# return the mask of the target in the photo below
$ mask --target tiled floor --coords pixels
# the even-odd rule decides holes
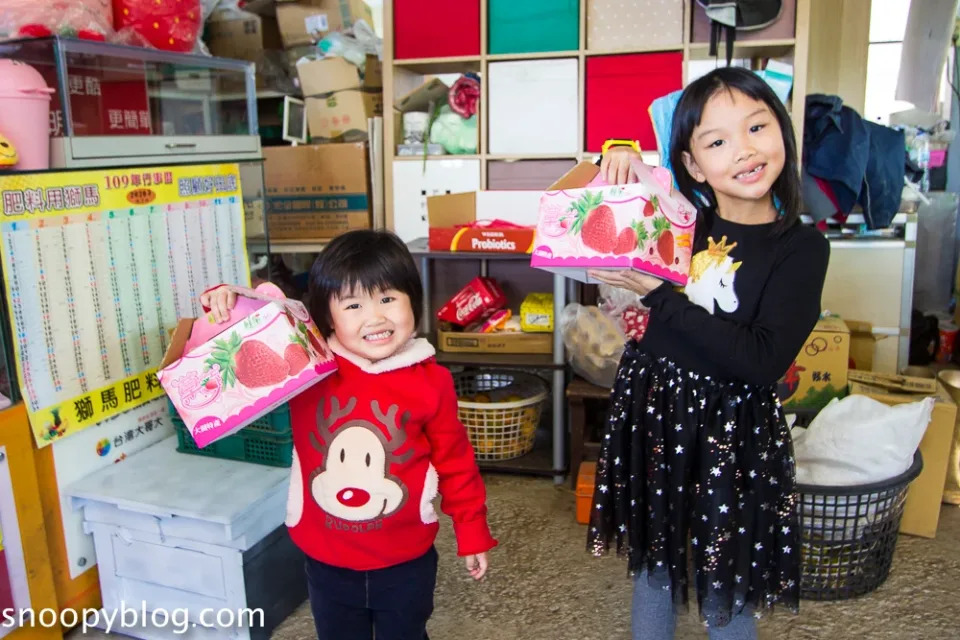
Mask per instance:
[[[493,476],[487,478],[491,524],[502,545],[492,553],[491,572],[479,585],[469,578],[455,554],[449,522],[445,519],[438,545],[441,555],[435,613],[429,628],[431,640],[465,639],[476,640],[604,640],[629,638],[630,586],[623,561],[615,556],[596,559],[585,552],[585,528],[574,521],[574,494],[546,480]],[[901,536],[890,578],[878,591],[853,601],[828,603],[802,602],[799,616],[781,612],[759,622],[761,640],[861,640],[960,640],[960,509],[944,505],[938,537],[931,540]],[[316,638],[306,603],[273,634],[277,640],[303,640]],[[680,619],[676,639],[707,638],[692,612]]]

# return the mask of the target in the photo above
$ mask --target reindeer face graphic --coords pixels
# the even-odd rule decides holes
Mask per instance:
[[[317,434],[310,433],[313,446],[323,453],[324,463],[311,477],[310,492],[318,504],[326,513],[350,522],[363,522],[387,515],[399,509],[407,500],[407,488],[389,473],[391,464],[405,462],[412,454],[412,450],[398,456],[395,452],[405,444],[406,436],[403,427],[410,418],[409,412],[403,413],[398,426],[396,418],[398,407],[394,404],[384,414],[376,400],[370,402],[374,415],[387,429],[388,436],[376,425],[368,421],[357,419],[346,422],[333,433],[333,427],[337,420],[350,414],[356,405],[356,399],[352,397],[342,409],[337,398],[330,398],[330,414],[325,414],[324,400],[320,401],[317,412]]]

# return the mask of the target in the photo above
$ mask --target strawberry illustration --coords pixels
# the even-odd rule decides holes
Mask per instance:
[[[289,367],[289,375],[297,375],[309,362],[310,358],[307,349],[306,343],[302,337],[298,335],[292,338],[291,344],[287,345],[283,356]]]
[[[615,218],[609,206],[603,204],[603,194],[598,192],[585,191],[579,200],[571,204],[569,210],[575,213],[575,218],[568,231],[570,233],[579,234],[584,245],[589,248],[600,253],[612,253],[616,247],[618,241]]]
[[[236,365],[235,374],[238,381],[245,386],[252,388],[275,385],[282,381],[288,376],[290,367],[286,360],[273,351],[265,343],[255,340],[250,340],[242,343],[236,355]]]
[[[659,202],[658,197],[655,195],[645,203],[643,211],[643,215],[646,217],[651,217],[658,212],[659,208]]]
[[[617,242],[615,247],[613,253],[617,255],[625,255],[635,250],[637,246],[637,235],[635,229],[628,227],[621,230],[617,238]]]
[[[654,232],[652,238],[656,243],[656,249],[665,265],[671,265],[674,261],[675,243],[669,220],[664,217],[659,217],[654,220]],[[654,248],[650,247],[651,256]]]
[[[649,237],[646,227],[641,221],[634,221],[631,226],[622,230],[618,236],[617,243],[614,253],[618,255],[622,255],[633,252],[638,247],[641,251]]]
[[[238,334],[234,331],[228,340],[215,340],[215,347],[206,363],[210,367],[216,364],[220,366],[224,387],[229,388],[236,382],[250,388],[276,385],[288,376],[290,367],[287,361],[261,341],[253,340],[242,342]]]

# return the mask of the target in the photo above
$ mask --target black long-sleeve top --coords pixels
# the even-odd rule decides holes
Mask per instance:
[[[697,243],[689,282],[683,293],[667,283],[649,293],[643,303],[651,309],[649,323],[640,346],[655,356],[669,358],[679,366],[716,379],[762,385],[773,384],[782,377],[812,331],[821,313],[821,297],[830,251],[827,239],[814,228],[798,223],[778,235],[772,234],[774,224],[742,225],[711,216],[712,224],[707,237]]]

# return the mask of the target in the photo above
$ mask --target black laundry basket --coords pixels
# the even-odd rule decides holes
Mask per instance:
[[[922,458],[918,449],[909,469],[896,477],[872,484],[840,487],[797,485],[799,499],[797,505],[801,526],[801,568],[800,597],[809,600],[841,600],[857,597],[877,589],[888,578],[909,483],[922,471]]]

